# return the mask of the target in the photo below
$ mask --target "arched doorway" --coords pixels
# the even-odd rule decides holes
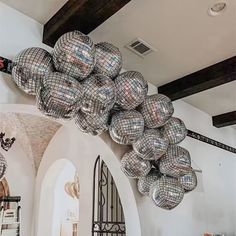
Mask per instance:
[[[40,201],[39,208],[39,216],[36,228],[37,228],[37,235],[54,236],[67,235],[76,236],[78,235],[77,231],[79,230],[73,228],[74,224],[78,225],[79,201],[78,199],[71,196],[65,191],[65,186],[68,182],[72,182],[76,173],[76,169],[74,165],[70,160],[64,159],[60,159],[53,163],[47,172],[43,180],[42,184]],[[73,229],[77,233],[75,234],[73,233]]]

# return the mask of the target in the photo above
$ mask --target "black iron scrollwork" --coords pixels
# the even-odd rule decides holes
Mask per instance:
[[[94,172],[93,187],[94,185],[93,192],[93,213],[92,236],[100,236],[107,235],[105,236],[116,235],[126,236],[125,222],[122,205],[120,199],[115,183],[111,174],[108,168],[104,162],[100,160],[100,157],[98,157],[95,165]]]
[[[94,232],[97,233],[111,233],[116,235],[119,234],[125,235],[126,231],[125,227],[125,223],[113,222],[94,222]]]

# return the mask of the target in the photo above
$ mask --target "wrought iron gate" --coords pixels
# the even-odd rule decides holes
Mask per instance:
[[[93,215],[92,236],[112,236],[119,235],[124,236],[126,235],[124,215],[122,206],[118,192],[115,183],[111,174],[108,168],[104,162],[100,159],[99,155],[95,164],[94,170],[93,185]]]

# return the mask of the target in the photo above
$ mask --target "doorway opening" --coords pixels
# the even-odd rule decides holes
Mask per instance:
[[[99,155],[95,163],[93,181],[93,217],[92,232],[92,236],[117,236],[115,235],[126,236],[126,231],[125,222],[122,204],[120,198],[115,182],[108,168],[103,160],[102,161]]]
[[[60,159],[55,162],[48,170],[46,174],[42,183],[42,188],[41,195],[39,212],[38,229],[38,235],[65,236],[79,236],[79,194],[75,192],[80,190],[74,186],[75,181],[78,177],[76,168],[72,162],[66,159]]]

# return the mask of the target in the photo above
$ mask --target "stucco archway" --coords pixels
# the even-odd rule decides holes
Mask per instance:
[[[109,135],[105,134],[100,138],[88,136],[78,131],[73,123],[70,123],[60,128],[49,145],[44,155],[41,165],[39,169],[36,184],[37,182],[36,191],[36,216],[35,221],[37,225],[39,213],[39,207],[38,203],[42,192],[42,182],[44,177],[48,170],[48,167],[57,160],[64,158],[71,160],[75,165],[78,171],[80,180],[80,188],[81,192],[80,197],[80,235],[89,236],[91,235],[92,221],[92,199],[94,163],[98,155],[104,160],[113,176],[119,192],[124,211],[127,233],[128,236],[141,236],[141,228],[137,204],[135,196],[138,196],[135,183],[127,178],[120,169],[119,157],[126,151],[123,147],[115,144],[109,139]],[[36,231],[34,235],[39,236]]]

